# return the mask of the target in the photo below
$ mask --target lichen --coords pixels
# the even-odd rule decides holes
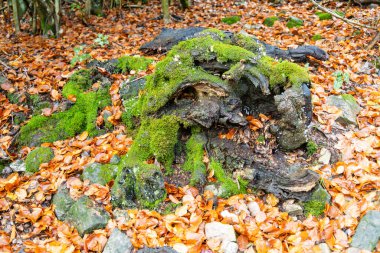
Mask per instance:
[[[118,59],[117,68],[121,73],[126,73],[132,70],[139,71],[146,70],[148,67],[153,61],[152,59],[147,58],[139,56],[138,55],[134,56],[124,55],[126,56],[123,56]]]
[[[183,166],[183,170],[191,172],[191,177],[190,184],[195,185],[199,183],[203,183],[205,177],[206,171],[206,166],[203,161],[204,153],[204,146],[206,142],[204,138],[200,134],[200,129],[194,127],[192,130],[192,135],[186,143],[186,160]]]
[[[233,195],[244,193],[246,193],[247,181],[238,178],[235,182],[232,178],[228,176],[223,168],[222,164],[218,162],[213,159],[211,159],[211,161],[209,165],[209,169],[214,171],[214,175],[217,180],[221,185],[222,191],[222,193],[220,197],[227,198]]]
[[[101,87],[96,91],[91,91],[85,92],[91,87],[92,83],[91,77],[94,71],[88,70],[80,70],[72,75],[68,82],[65,86],[62,93],[67,99],[75,95],[76,102],[71,108],[66,111],[53,114],[52,116],[48,117],[40,115],[32,117],[30,121],[26,125],[21,128],[21,132],[19,140],[19,145],[32,145],[37,146],[45,142],[51,142],[72,137],[84,131],[88,132],[90,136],[94,136],[100,133],[96,126],[96,119],[98,114],[98,110],[110,104],[111,102],[107,86]]]
[[[54,157],[54,153],[52,149],[48,147],[38,147],[29,153],[25,161],[26,171],[33,173],[37,172],[39,168],[39,167],[42,163],[46,163],[50,161]]]

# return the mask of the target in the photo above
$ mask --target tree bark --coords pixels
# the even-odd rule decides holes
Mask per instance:
[[[13,16],[14,23],[15,25],[15,29],[16,33],[19,33],[21,31],[20,27],[20,23],[18,11],[18,7],[17,0],[12,0]]]
[[[55,34],[57,38],[59,37],[60,23],[61,7],[61,1],[59,0],[55,0],[54,3],[55,17],[54,15],[55,27]]]
[[[164,23],[166,24],[170,23],[169,5],[169,0],[161,0],[162,2],[162,11]]]

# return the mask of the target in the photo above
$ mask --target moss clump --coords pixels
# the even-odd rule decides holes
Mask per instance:
[[[137,164],[145,161],[149,158],[154,157],[165,166],[165,167],[169,172],[174,158],[174,147],[178,140],[177,134],[180,124],[180,120],[175,116],[166,115],[158,119],[154,119],[144,120],[141,125],[134,142],[128,154],[129,157],[128,162],[129,165],[134,165],[133,163]]]
[[[204,183],[206,171],[206,167],[203,161],[204,153],[204,146],[206,142],[205,138],[200,133],[200,129],[196,128],[192,128],[192,135],[186,143],[186,160],[183,166],[184,170],[191,172],[191,177],[190,184],[195,185],[199,183]]]
[[[306,145],[306,153],[309,157],[316,153],[318,149],[318,145],[313,141],[308,141]]]
[[[325,207],[325,203],[323,202],[318,201],[314,200],[310,200],[312,201],[305,202],[304,206],[304,210],[306,215],[320,216],[324,213]]]
[[[39,168],[39,166],[43,163],[47,163],[52,159],[54,158],[54,153],[52,149],[47,147],[38,147],[29,153],[25,161],[26,169],[26,171],[33,173],[37,172]]]
[[[99,88],[97,91],[84,92],[92,86],[91,76],[92,71],[86,70],[80,70],[71,77],[63,90],[63,94],[67,98],[74,96],[76,97],[76,102],[69,110],[54,114],[50,117],[40,116],[42,115],[34,116],[26,125],[21,128],[21,133],[19,141],[19,144],[37,146],[45,142],[53,142],[58,140],[70,138],[84,131],[88,132],[90,136],[94,136],[100,133],[96,126],[96,119],[98,114],[98,110],[110,104],[111,101],[107,86]]]
[[[200,32],[198,36],[210,36],[217,40],[226,42],[226,35],[223,31],[213,28],[208,28],[210,29],[206,29],[201,32]]]
[[[263,22],[264,25],[268,27],[273,27],[274,23],[278,20],[279,20],[279,18],[275,16],[270,17],[266,18]]]
[[[147,58],[139,56],[138,55],[134,56],[124,55],[126,56],[123,56],[118,59],[117,68],[121,73],[125,73],[130,71],[132,70],[139,71],[146,70],[148,67],[153,61],[152,59]]]
[[[244,33],[240,33],[234,36],[234,43],[239,46],[252,52],[257,53],[261,53],[265,51],[265,49],[263,45],[248,35],[242,34]]]
[[[303,26],[304,21],[298,18],[294,17],[290,17],[290,18],[286,25],[289,28],[299,27]]]
[[[226,173],[223,168],[221,163],[217,162],[213,159],[212,159],[209,165],[209,169],[213,170],[214,171],[214,175],[218,181],[221,185],[222,193],[220,197],[227,198],[233,195],[244,193],[246,193],[246,188],[248,184],[248,182],[239,178],[237,182],[231,178],[226,175]]]
[[[221,20],[223,23],[227,23],[225,24],[231,25],[240,21],[241,19],[241,17],[236,15],[232,16],[222,18],[222,20]]]
[[[265,143],[265,139],[264,135],[259,135],[257,139],[257,142],[262,144]]]
[[[330,13],[320,12],[316,12],[315,15],[317,15],[319,18],[319,20],[328,20],[332,19],[332,15]]]
[[[271,72],[270,80],[270,84],[271,88],[272,88],[278,85],[282,85],[285,87],[289,87],[294,86],[299,87],[304,83],[308,83],[310,82],[310,78],[307,70],[304,68],[294,63],[288,61],[284,61],[274,65]]]
[[[317,35],[313,35],[311,39],[311,40],[316,41],[323,39],[323,37],[319,34],[315,34]]]

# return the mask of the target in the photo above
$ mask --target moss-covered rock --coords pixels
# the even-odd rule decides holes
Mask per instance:
[[[79,199],[71,206],[66,215],[65,220],[67,222],[71,225],[75,227],[80,235],[82,235],[90,233],[96,229],[104,228],[107,224],[109,219],[110,219],[110,215],[102,208],[95,205],[93,201],[87,196],[84,196]]]
[[[82,180],[89,180],[91,184],[92,183],[100,184],[101,185],[105,185],[112,180],[115,179],[119,167],[117,165],[113,164],[107,164],[93,163],[88,165],[87,165],[82,174],[81,177]]]
[[[314,216],[319,216],[323,215],[327,203],[330,203],[331,199],[331,197],[327,191],[326,189],[325,189],[320,185],[319,184],[313,192],[309,200],[304,203],[304,208],[305,214],[309,215],[310,214]]]
[[[52,149],[48,147],[38,147],[29,153],[25,161],[26,167],[26,171],[29,172],[34,173],[38,171],[39,167],[42,163],[47,163],[52,159],[54,158],[54,153]]]
[[[53,195],[52,203],[55,207],[54,209],[56,217],[60,220],[64,220],[68,211],[75,202],[70,196],[69,191],[66,186],[65,184],[64,184],[59,187],[57,192]]]
[[[135,193],[135,186],[136,180],[133,169],[126,167],[120,168],[120,170],[116,178],[113,186],[111,190],[111,202],[114,208],[117,207],[125,209],[128,208],[132,208],[136,207],[136,203],[134,202],[136,198]]]
[[[122,73],[126,73],[132,70],[138,71],[145,70],[146,70],[151,63],[153,63],[153,60],[151,59],[139,56],[138,55],[134,56],[124,55],[126,56],[123,56],[118,59],[117,66],[118,70]]]
[[[33,117],[26,125],[21,128],[21,133],[17,143],[20,145],[37,146],[45,142],[52,142],[72,137],[84,131],[88,132],[90,136],[94,136],[100,133],[96,126],[96,119],[98,115],[98,110],[110,104],[111,102],[109,92],[109,83],[102,85],[96,90],[90,90],[92,84],[97,74],[95,70],[80,70],[72,75],[68,82],[64,87],[62,92],[65,97],[69,99],[75,99],[76,101],[74,105],[66,111],[56,113],[49,117],[39,115]]]
[[[157,166],[153,165],[144,164],[139,167],[136,172],[136,177],[135,190],[136,198],[138,202],[142,207],[151,209],[157,207],[158,204],[165,200],[167,194],[165,189],[163,176],[161,170]]]

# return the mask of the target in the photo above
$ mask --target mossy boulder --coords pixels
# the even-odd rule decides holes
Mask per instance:
[[[338,108],[342,111],[341,115],[337,118],[337,122],[338,122],[344,125],[348,125],[350,124],[357,125],[357,123],[356,118],[359,113],[361,109],[361,108],[358,104],[353,96],[349,94],[344,94],[338,96],[334,95],[330,96],[326,99],[327,104],[330,106],[334,106]]]
[[[38,171],[41,164],[43,163],[47,163],[52,159],[54,158],[54,153],[52,149],[48,147],[38,147],[29,153],[25,161],[26,169],[27,173],[28,172],[34,173]]]
[[[64,87],[62,93],[64,97],[75,101],[74,105],[66,111],[56,113],[49,117],[40,115],[32,117],[30,121],[26,125],[21,128],[20,136],[17,142],[20,145],[37,146],[45,142],[52,142],[72,137],[84,131],[88,132],[90,136],[94,136],[102,132],[96,127],[96,119],[98,115],[98,110],[103,108],[111,103],[109,92],[110,82],[99,74],[96,70],[79,70],[71,76],[69,80]],[[92,85],[96,82],[100,83],[99,88],[92,89]]]
[[[101,185],[105,185],[113,179],[115,179],[119,167],[117,165],[113,164],[105,164],[103,165],[99,163],[93,163],[88,165],[87,165],[83,171],[81,178],[83,180],[89,180],[91,184],[92,183],[100,184]]]
[[[55,213],[58,219],[66,222],[75,227],[81,236],[90,233],[96,229],[104,228],[107,224],[110,216],[103,208],[97,205],[87,196],[83,196],[77,200],[72,199],[70,195],[68,190],[65,185],[61,185],[58,189],[57,193],[53,197],[53,204],[55,207]]]

